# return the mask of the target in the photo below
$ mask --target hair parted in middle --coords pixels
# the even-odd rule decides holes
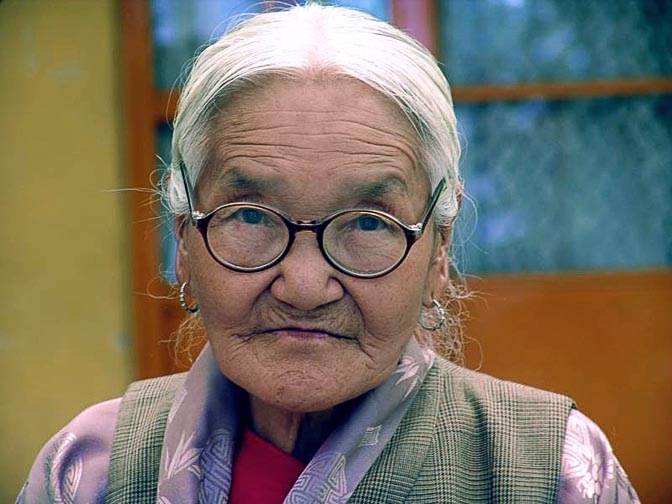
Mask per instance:
[[[352,78],[369,86],[397,105],[417,133],[422,155],[421,164],[426,171],[432,189],[445,177],[448,186],[435,210],[435,219],[439,226],[449,226],[456,215],[459,207],[459,168],[460,148],[449,85],[433,57],[426,48],[400,30],[367,14],[346,8],[308,4],[286,10],[255,15],[239,24],[202,52],[196,60],[180,97],[174,127],[170,165],[164,189],[171,211],[176,215],[188,214],[187,198],[181,178],[180,163],[184,166],[194,188],[209,158],[213,119],[238,93],[262,86],[271,76],[297,80],[315,78]]]

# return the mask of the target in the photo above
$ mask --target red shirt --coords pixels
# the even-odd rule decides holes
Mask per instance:
[[[247,428],[243,434],[242,442],[234,459],[229,504],[282,504],[282,503],[306,465],[255,434]]]

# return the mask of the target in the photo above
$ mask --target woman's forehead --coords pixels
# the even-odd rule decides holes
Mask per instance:
[[[349,79],[322,81],[273,81],[255,92],[248,92],[224,108],[215,122],[211,139],[212,148],[209,165],[213,178],[240,185],[246,180],[248,184],[253,180],[280,183],[285,179],[315,177],[321,178],[322,182],[334,183],[344,178],[352,179],[351,185],[390,190],[403,188],[410,191],[414,185],[426,183],[426,174],[420,165],[420,150],[417,135],[408,121],[394,104],[366,85]]]
[[[213,143],[225,148],[245,140],[259,144],[263,142],[281,145],[294,141],[312,144],[322,135],[331,135],[332,141],[336,140],[335,147],[345,147],[348,141],[354,143],[388,144],[411,150],[417,149],[419,143],[414,128],[395,103],[363,83],[350,79],[335,79],[315,81],[279,80],[270,80],[262,87],[249,90],[226,104],[216,118],[211,132]]]

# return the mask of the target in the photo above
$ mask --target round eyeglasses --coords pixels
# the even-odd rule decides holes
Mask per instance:
[[[191,221],[200,232],[211,255],[221,265],[238,272],[255,272],[264,270],[277,264],[289,253],[297,232],[308,231],[316,233],[319,248],[329,264],[339,271],[357,278],[376,278],[391,272],[403,262],[415,242],[421,237],[441,193],[445,187],[445,180],[441,180],[432,195],[420,223],[409,226],[388,213],[376,210],[348,209],[336,212],[318,221],[296,221],[277,209],[262,204],[243,202],[235,202],[220,206],[205,214],[195,211],[191,212]],[[188,200],[191,208],[190,192],[187,187]]]

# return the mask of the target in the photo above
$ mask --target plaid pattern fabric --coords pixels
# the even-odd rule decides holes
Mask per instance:
[[[556,499],[566,424],[573,402],[566,397],[500,380],[462,368],[437,358],[408,412],[390,442],[347,501],[359,504],[384,503],[554,503]],[[106,503],[156,503],[158,475],[166,420],[175,391],[184,379],[184,374],[133,383],[122,401],[113,445]]]
[[[381,503],[556,503],[566,423],[574,402],[566,397],[494,378],[459,367],[437,358],[413,404],[391,441],[347,502],[360,504]]]
[[[130,385],[122,400],[119,412],[111,454],[106,500],[106,504],[128,504],[155,503],[157,498],[157,485],[164,434],[168,415],[175,392],[184,380],[185,373],[136,382]]]

